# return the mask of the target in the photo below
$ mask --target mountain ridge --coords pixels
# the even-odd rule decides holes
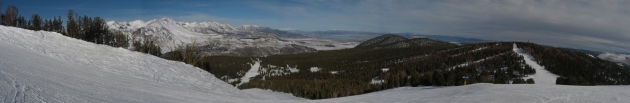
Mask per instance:
[[[386,35],[379,36],[365,41],[356,46],[355,48],[369,48],[373,49],[386,48],[403,48],[413,46],[425,46],[444,45],[448,45],[453,46],[456,44],[453,44],[441,41],[431,39],[427,38],[413,38],[409,39],[399,35],[391,34],[384,34]]]
[[[110,26],[109,30],[121,31],[135,40],[147,41],[151,41],[156,44],[161,48],[161,53],[165,53],[186,48],[186,47],[194,44],[198,53],[208,55],[223,55],[234,56],[257,57],[280,54],[288,54],[312,52],[322,48],[329,49],[341,49],[349,47],[341,42],[329,42],[326,40],[320,40],[312,38],[267,27],[261,27],[253,25],[245,25],[237,27],[233,27],[227,24],[215,22],[203,22],[199,23],[195,22],[191,23],[187,22],[178,22],[170,18],[160,18],[151,20],[147,22],[137,20],[130,22],[119,22],[111,21],[106,23]],[[339,46],[328,47],[325,45],[337,45]]]

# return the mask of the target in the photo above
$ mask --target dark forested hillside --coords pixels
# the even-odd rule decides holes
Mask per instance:
[[[543,46],[531,43],[513,42],[496,42],[480,43],[460,46],[438,42],[421,45],[414,45],[390,48],[393,44],[400,43],[426,42],[432,40],[398,38],[394,35],[385,35],[386,38],[376,39],[370,43],[362,43],[363,46],[353,49],[349,49],[285,55],[275,55],[257,58],[218,56],[205,57],[201,62],[195,64],[227,82],[241,89],[256,88],[269,89],[275,91],[290,93],[296,96],[313,99],[333,98],[360,94],[404,86],[454,86],[463,85],[465,81],[469,84],[478,83],[511,84],[535,84],[535,80],[531,79],[525,80],[527,76],[539,72],[525,63],[524,58],[513,51],[515,45],[533,55],[537,62],[545,67],[552,73],[559,75],[558,84],[579,85],[608,85],[627,84],[630,69],[622,67],[610,62],[588,56],[583,53],[573,50]],[[255,76],[248,82],[238,85],[240,80],[251,67],[254,62],[260,62],[259,74]],[[466,80],[461,77],[468,76]]]
[[[589,56],[582,52],[575,50],[568,49],[564,49],[553,47],[537,45],[532,43],[518,43],[518,45],[523,45],[526,52],[532,53],[532,56],[536,59],[538,63],[546,67],[547,70],[553,73],[562,76],[557,78],[557,84],[574,85],[630,85],[630,74],[630,69],[626,67],[619,66],[612,62],[608,61],[595,57]]]
[[[392,34],[387,34],[385,35],[379,36],[368,40],[363,42],[355,47],[355,48],[362,49],[369,49],[390,48],[402,48],[406,47],[423,46],[428,46],[445,45],[449,45],[453,46],[456,44],[447,43],[449,42],[444,42],[427,38],[417,38],[409,39],[398,35]]]

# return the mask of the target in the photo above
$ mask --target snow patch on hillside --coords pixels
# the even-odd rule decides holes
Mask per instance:
[[[543,66],[539,65],[531,55],[520,48],[518,48],[516,44],[513,44],[513,51],[520,55],[524,57],[525,63],[536,70],[536,73],[528,76],[529,77],[523,79],[526,79],[533,78],[535,82],[535,84],[546,84],[555,85],[556,83],[557,75],[553,74],[546,70]]]
[[[310,70],[312,72],[317,72],[322,69],[319,68],[317,67],[311,67]]]
[[[598,57],[602,59],[615,62],[620,63],[627,64],[625,65],[630,65],[630,55],[624,54],[607,53],[604,53],[597,56]]]
[[[491,59],[495,57],[497,57],[501,55],[503,55],[506,53],[500,53],[502,54],[498,54],[493,56],[488,57],[478,60],[470,62],[467,62],[454,66],[447,69],[445,70],[450,71],[451,71],[458,67],[465,67],[471,65],[469,64],[473,64],[483,62],[489,59]]]
[[[297,69],[297,65],[294,67],[292,67],[287,64],[287,68],[289,69],[291,73],[296,73],[300,71],[301,70]]]
[[[308,100],[308,99],[297,97],[292,95],[292,94],[280,92],[276,92],[271,90],[266,90],[255,88],[251,89],[245,89],[241,91],[245,92],[249,94],[254,98],[259,99],[276,100],[285,100],[283,101],[290,100],[300,100],[305,101],[303,100]]]
[[[373,78],[372,77],[371,84],[380,84],[384,83],[384,80],[383,80],[379,77],[378,76]]]

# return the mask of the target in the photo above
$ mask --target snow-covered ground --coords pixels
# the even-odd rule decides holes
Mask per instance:
[[[531,55],[520,48],[518,48],[516,44],[513,44],[513,51],[520,55],[524,57],[525,63],[536,70],[536,73],[528,76],[529,77],[523,78],[526,79],[533,78],[535,82],[535,84],[543,84],[554,85],[556,84],[556,80],[558,76],[546,70],[543,66],[539,65]]]
[[[114,48],[103,45],[98,45],[63,36],[57,33],[27,30],[10,27],[0,26],[0,89],[0,102],[250,102],[246,98],[251,98],[247,94],[216,78],[212,75],[198,68],[179,62],[166,60],[153,56],[120,48]]]
[[[592,103],[596,102],[613,103],[624,103],[630,101],[630,86],[575,86],[553,85],[519,84],[471,84],[473,85],[462,86],[440,87],[403,87],[355,96],[336,98],[331,99],[319,100],[316,102],[342,102],[365,103],[390,103],[394,102],[399,103],[461,103],[463,102],[468,103],[472,102],[479,103]]]
[[[249,94],[254,98],[259,99],[276,100],[280,101],[281,100],[308,100],[308,99],[297,97],[294,96],[290,94],[281,92],[275,92],[270,90],[266,90],[256,88],[252,89],[247,89],[241,90]]]
[[[316,67],[311,67],[310,70],[312,72],[317,72],[321,70],[320,68]]]
[[[149,55],[117,48],[94,44],[66,37],[56,33],[32,31],[9,27],[0,26],[0,103],[19,102],[132,102],[143,102],[160,103],[164,102],[191,103],[309,103],[333,103],[344,102],[367,103],[414,102],[433,102],[437,103],[450,102],[556,102],[625,102],[630,101],[630,86],[577,86],[522,84],[501,85],[491,84],[475,84],[464,86],[438,87],[403,87],[360,95],[338,98],[318,100],[307,100],[295,97],[288,94],[258,89],[239,90],[232,86],[219,80],[212,75],[202,70],[180,62],[166,60]]]

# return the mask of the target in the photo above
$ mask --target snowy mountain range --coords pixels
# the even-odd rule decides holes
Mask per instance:
[[[356,44],[338,42],[330,40],[311,38],[295,33],[290,33],[280,30],[252,25],[245,25],[237,27],[233,27],[227,24],[212,22],[191,22],[177,22],[170,18],[162,18],[160,19],[154,19],[147,22],[138,20],[129,22],[117,22],[113,21],[107,22],[111,30],[121,31],[133,38],[141,38],[152,41],[162,48],[162,53],[176,50],[194,43],[197,47],[201,47],[200,51],[210,55],[250,56],[264,56],[278,54],[288,54],[310,52],[321,50],[351,48]]]
[[[0,102],[98,102],[169,102],[201,103],[205,102],[254,103],[321,103],[353,102],[366,103],[402,102],[434,102],[438,103],[449,102],[625,102],[630,101],[629,95],[630,87],[626,86],[576,86],[532,84],[514,85],[486,84],[477,84],[462,86],[440,87],[429,86],[417,87],[403,87],[360,95],[338,98],[318,100],[307,100],[293,97],[287,94],[257,89],[240,90],[215,78],[212,74],[205,72],[198,68],[179,62],[167,60],[149,55],[118,48],[95,44],[64,36],[58,33],[39,31],[34,31],[11,27],[0,26],[0,89]]]

